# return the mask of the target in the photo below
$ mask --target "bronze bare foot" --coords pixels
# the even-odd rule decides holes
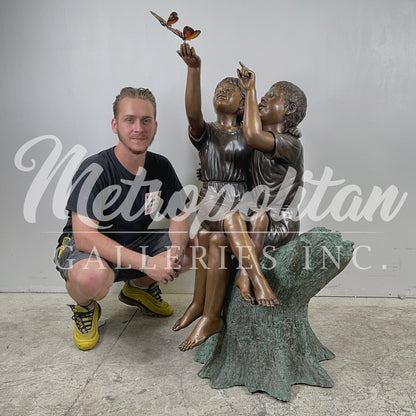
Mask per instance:
[[[263,276],[256,276],[251,282],[254,290],[255,298],[258,304],[259,305],[267,307],[273,307],[279,304],[279,301],[270,287],[268,283]]]
[[[201,316],[203,311],[203,307],[199,307],[199,306],[193,303],[191,303],[186,310],[182,317],[176,321],[176,322],[172,328],[173,331],[178,331],[186,327],[190,324],[195,320]]]
[[[235,285],[240,289],[240,293],[243,300],[254,305],[255,303],[256,305],[256,300],[252,292],[251,283],[248,275],[246,270],[245,269],[241,269],[237,279],[236,280]]]
[[[217,318],[213,319],[203,315],[188,338],[184,342],[180,344],[179,349],[184,352],[189,350],[203,343],[207,339],[211,336],[221,331],[224,324],[222,318]]]

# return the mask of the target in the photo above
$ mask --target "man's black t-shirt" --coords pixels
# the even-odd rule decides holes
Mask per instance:
[[[66,208],[68,212],[68,220],[60,240],[61,241],[64,235],[72,232],[71,212],[75,212],[82,216],[90,218],[98,222],[99,226],[98,230],[119,243],[125,245],[134,240],[139,232],[147,230],[152,221],[162,217],[172,218],[182,211],[186,202],[186,196],[181,184],[170,162],[166,157],[147,151],[144,168],[138,175],[131,174],[118,160],[112,147],[88,158],[83,161],[73,178],[71,191]]]

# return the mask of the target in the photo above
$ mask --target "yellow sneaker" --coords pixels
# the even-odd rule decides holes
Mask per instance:
[[[129,305],[135,306],[143,310],[153,316],[169,316],[173,314],[173,307],[170,305],[161,298],[161,291],[157,282],[153,283],[148,289],[141,289],[133,287],[127,281],[118,296],[120,301]]]
[[[88,350],[93,348],[97,343],[99,339],[98,323],[101,313],[101,306],[94,300],[94,308],[91,310],[79,305],[67,305],[72,309],[73,315],[74,325],[73,338],[76,346],[82,350]]]

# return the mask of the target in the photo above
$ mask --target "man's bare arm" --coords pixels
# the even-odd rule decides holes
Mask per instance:
[[[101,257],[114,264],[124,267],[130,267],[137,270],[143,270],[148,276],[157,281],[165,283],[169,281],[173,280],[173,263],[169,258],[168,253],[164,252],[152,257],[136,252],[125,247],[108,237],[98,231],[98,222],[89,218],[72,212],[72,216],[73,232],[76,246],[78,250],[89,253],[96,253]]]

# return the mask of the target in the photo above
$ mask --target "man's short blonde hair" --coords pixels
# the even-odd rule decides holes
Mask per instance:
[[[154,111],[154,119],[156,119],[156,101],[154,96],[150,90],[146,88],[142,88],[124,87],[117,96],[113,104],[113,110],[114,118],[117,119],[119,114],[119,108],[121,100],[125,98],[136,98],[149,101],[153,105]]]

